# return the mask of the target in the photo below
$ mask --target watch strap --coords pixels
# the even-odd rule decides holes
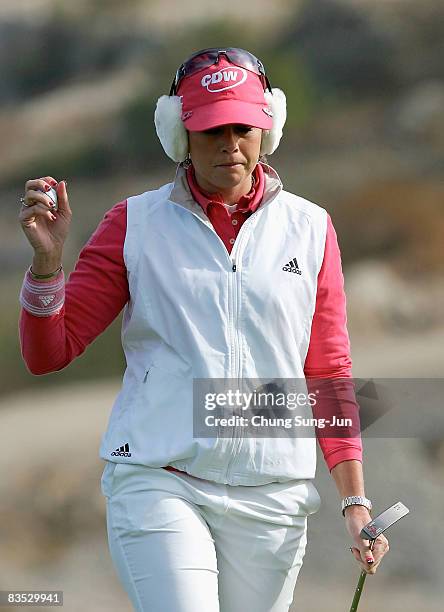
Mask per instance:
[[[372,508],[372,503],[368,498],[361,496],[350,496],[343,498],[341,505],[342,513],[345,518],[345,509],[352,505],[361,505],[367,508],[370,512]]]

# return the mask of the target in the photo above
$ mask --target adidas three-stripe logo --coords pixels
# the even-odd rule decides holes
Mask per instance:
[[[282,268],[284,272],[285,271],[295,273],[301,275],[302,273],[300,269],[299,268],[296,258],[294,258]]]
[[[111,452],[111,456],[118,456],[131,457],[130,449],[128,443],[125,443],[124,445],[116,449],[114,450],[116,451]]]

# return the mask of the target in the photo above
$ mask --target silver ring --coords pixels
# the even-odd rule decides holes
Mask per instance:
[[[28,207],[32,205],[26,203],[24,197],[20,197],[20,204],[24,207]]]

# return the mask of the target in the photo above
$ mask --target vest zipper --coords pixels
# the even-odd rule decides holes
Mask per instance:
[[[230,365],[231,365],[230,378],[235,379],[238,377],[238,358],[239,346],[237,340],[237,327],[236,323],[237,305],[237,294],[236,290],[237,280],[236,276],[229,275],[228,279],[229,297],[229,314],[231,343],[230,350],[231,354]],[[236,272],[237,268],[233,258],[232,263],[232,271]]]
[[[231,344],[230,349],[230,359],[231,365],[230,378],[240,381],[240,351],[238,338],[237,325],[238,293],[237,288],[239,281],[239,275],[228,274],[229,295],[229,315]],[[206,223],[200,216],[193,212],[189,211],[192,214],[209,228],[223,246],[224,250],[231,265],[231,272],[238,272],[238,267],[234,259],[231,258],[222,240],[215,230],[211,223]],[[226,470],[226,476],[229,475],[231,466],[234,462],[242,441],[242,437],[236,436],[238,427],[234,425],[233,440],[233,445],[231,457],[229,459]],[[239,251],[243,235],[245,234],[245,228],[247,223],[251,222],[253,215],[245,220],[240,229],[237,238]],[[176,207],[181,205],[170,200]]]
[[[229,277],[229,293],[230,291],[229,308],[231,305],[231,315],[230,319],[232,352],[232,364],[231,378],[235,381],[237,385],[241,385],[241,349],[238,330],[239,290],[240,277],[239,274],[231,274]],[[238,435],[238,427],[235,425],[233,429],[233,445],[231,454],[226,469],[226,479],[230,476],[231,469],[236,459],[242,440],[242,436]],[[232,271],[237,273],[237,265],[234,258],[232,260]],[[238,235],[240,237],[243,227],[243,225]],[[239,247],[242,240],[242,235],[239,242]],[[240,435],[242,430],[239,430]]]

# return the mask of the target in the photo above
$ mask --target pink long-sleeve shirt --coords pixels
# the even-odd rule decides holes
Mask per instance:
[[[87,346],[110,325],[130,299],[123,249],[126,232],[126,199],[109,210],[88,242],[81,251],[74,270],[65,285],[64,303],[53,315],[36,317],[31,307],[22,308],[19,324],[19,332],[23,359],[32,374],[44,374],[62,369],[84,352]],[[318,276],[316,303],[304,373],[307,379],[352,378],[349,339],[346,324],[346,303],[339,245],[331,219],[327,214],[327,231],[323,263]],[[230,215],[220,197],[212,197],[200,189],[190,168],[186,175],[194,198],[203,208],[229,252],[243,222],[259,206],[264,190],[263,168],[258,163],[255,173],[255,184],[247,195],[240,199],[237,211]],[[330,471],[340,462],[354,459],[362,461],[362,445],[360,437],[317,437],[327,465]],[[38,286],[59,284],[63,277],[63,273],[56,279]]]

